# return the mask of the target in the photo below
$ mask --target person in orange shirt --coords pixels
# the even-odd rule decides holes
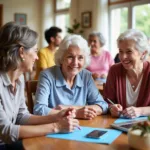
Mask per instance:
[[[62,39],[61,38],[61,34],[62,30],[59,28],[54,26],[45,31],[45,38],[48,44],[48,46],[43,48],[38,52],[38,56],[40,58],[37,60],[36,67],[36,73],[35,78],[37,81],[40,71],[41,71],[45,69],[55,65],[54,60],[54,55],[56,51],[56,50],[60,43]]]

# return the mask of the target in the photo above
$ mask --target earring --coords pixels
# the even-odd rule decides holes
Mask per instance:
[[[23,58],[21,58],[22,63],[24,61],[26,60]]]

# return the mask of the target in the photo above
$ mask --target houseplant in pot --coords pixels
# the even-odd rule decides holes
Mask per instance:
[[[129,130],[128,135],[128,139],[129,145],[133,148],[144,150],[146,150],[150,149],[150,115],[148,118],[148,121],[146,121],[138,123]]]

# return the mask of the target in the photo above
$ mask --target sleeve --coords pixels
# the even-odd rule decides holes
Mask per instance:
[[[22,78],[22,83],[20,95],[22,96],[20,96],[21,100],[19,108],[19,111],[17,117],[16,123],[22,125],[28,124],[27,123],[27,122],[31,115],[28,110],[25,102],[25,97],[24,93],[25,89],[24,78]]]
[[[14,142],[18,140],[19,132],[19,127],[21,126],[17,125],[14,125],[8,118],[5,111],[4,110],[2,103],[1,97],[0,99],[0,139],[2,139],[2,141],[9,144],[10,143]]]
[[[101,107],[103,111],[102,114],[106,114],[108,109],[108,105],[104,100],[102,96],[98,90],[96,86],[92,77],[93,76],[90,76],[88,84],[88,92],[87,101],[88,105],[92,105],[96,104],[100,106]]]
[[[48,106],[48,101],[51,90],[50,77],[46,75],[45,71],[42,71],[40,74],[39,82],[38,85],[35,97],[35,103],[34,110],[34,114],[39,115],[48,115],[48,113],[49,113],[51,109]]]
[[[115,84],[116,86],[116,80],[115,75],[116,77],[115,73],[114,66],[112,66],[109,71],[107,78],[107,79],[104,90],[104,98],[107,102],[107,98],[108,98],[114,102],[115,104],[116,102],[116,89]]]
[[[39,68],[42,69],[48,68],[45,55],[44,56],[44,52],[43,54],[40,50],[38,54],[39,60],[38,59],[39,63],[38,61],[39,65]]]

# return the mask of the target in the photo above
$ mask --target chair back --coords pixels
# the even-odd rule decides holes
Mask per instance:
[[[26,81],[26,87],[27,97],[28,101],[27,99],[27,104],[29,112],[33,114],[33,110],[34,104],[33,95],[35,95],[38,81],[36,80],[28,80],[30,81]]]

